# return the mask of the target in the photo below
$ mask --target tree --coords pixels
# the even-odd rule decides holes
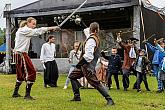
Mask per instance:
[[[0,45],[2,45],[5,41],[5,29],[1,29],[0,27]]]

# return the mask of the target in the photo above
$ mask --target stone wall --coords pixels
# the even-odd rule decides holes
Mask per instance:
[[[68,58],[57,58],[55,59],[58,66],[59,72],[60,73],[67,73],[69,71],[70,65],[68,62]],[[34,67],[35,67],[37,72],[43,72],[43,67],[39,59],[31,59],[34,65]]]
[[[69,61],[68,63],[68,58],[57,58],[55,59],[58,66],[59,71],[60,75],[62,73],[67,74],[69,72],[70,66]],[[35,68],[37,72],[38,73],[44,74],[43,73],[43,67],[39,59],[31,59]],[[0,65],[0,73],[6,73],[6,70],[5,61],[4,64]],[[96,67],[96,71],[100,65],[99,66],[99,62]],[[14,74],[13,72],[12,74]]]

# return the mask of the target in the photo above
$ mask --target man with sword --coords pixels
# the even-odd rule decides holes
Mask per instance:
[[[95,68],[99,55],[99,39],[98,35],[99,31],[99,24],[95,22],[94,22],[90,24],[90,36],[86,36],[88,37],[84,43],[83,48],[82,55],[81,53],[80,59],[76,67],[72,72],[69,77],[71,81],[72,87],[72,88],[74,95],[73,99],[70,101],[81,101],[79,89],[81,86],[77,79],[81,78],[82,77],[86,77],[86,78],[90,85],[91,85],[101,93],[99,94],[103,94],[102,95],[107,101],[107,105],[114,105],[114,103],[112,99],[108,93],[108,92],[103,86],[97,78],[95,74],[96,73]]]
[[[30,99],[30,100],[34,99],[34,98],[30,96],[31,89],[34,82],[35,82],[36,76],[36,72],[31,60],[29,56],[28,55],[29,48],[30,44],[30,41],[31,37],[36,36],[43,34],[48,31],[54,30],[58,31],[61,29],[57,26],[52,27],[48,27],[36,28],[35,29],[37,20],[35,18],[31,17],[30,17],[25,21],[27,21],[25,26],[23,27],[21,27],[17,30],[15,40],[14,54],[16,59],[15,58],[16,64],[16,70],[17,78],[14,91],[12,97],[18,97],[22,96],[18,94],[18,92],[19,88],[23,81],[26,81],[26,92],[24,98],[25,99]]]
[[[82,4],[69,15],[59,26],[49,27],[36,28],[36,19],[32,17],[27,18],[27,22],[26,22],[24,27],[21,27],[17,30],[15,40],[15,46],[13,50],[14,52],[15,60],[16,64],[16,68],[17,78],[14,90],[12,97],[20,97],[22,96],[18,93],[20,85],[21,85],[23,81],[26,81],[26,90],[25,97],[23,98],[33,100],[34,98],[30,96],[31,89],[34,82],[35,82],[36,76],[36,72],[31,60],[29,56],[28,55],[29,48],[30,44],[30,40],[32,36],[37,36],[43,34],[48,31],[59,31],[61,26],[75,13],[88,1],[86,0],[82,3]]]

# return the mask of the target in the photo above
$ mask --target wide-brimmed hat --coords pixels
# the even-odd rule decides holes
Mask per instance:
[[[139,41],[139,39],[132,37],[131,37],[127,40],[135,41]]]

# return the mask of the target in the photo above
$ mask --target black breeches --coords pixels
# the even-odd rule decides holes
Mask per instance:
[[[100,82],[97,78],[95,74],[96,73],[94,73],[88,69],[86,65],[84,66],[82,66],[81,69],[77,69],[73,70],[74,71],[70,74],[69,78],[72,80],[73,80],[78,83],[78,81],[75,80],[82,78],[80,77],[85,77],[90,85],[91,85],[96,88],[97,88],[97,87],[100,83]],[[75,86],[78,87],[80,86]],[[76,84],[78,85],[80,84]]]
[[[46,84],[50,84],[57,85],[57,81],[59,76],[58,68],[56,63],[55,60],[53,61],[49,61],[45,63],[46,70],[45,68],[44,73],[44,83]]]
[[[140,89],[140,85],[142,81],[144,82],[146,89],[148,89],[148,85],[147,78],[145,73],[142,73],[138,72],[137,75],[137,89]]]
[[[111,79],[112,75],[114,75],[115,83],[116,83],[116,87],[119,88],[119,84],[118,75],[117,71],[116,73],[111,73],[113,72],[109,73],[108,74],[108,87],[110,87],[112,83],[112,77]]]
[[[106,100],[111,100],[111,98],[106,90],[101,84],[99,80],[97,78],[95,74],[95,71],[90,70],[88,67],[88,65],[84,65],[80,68],[82,69],[77,69],[75,68],[72,72],[69,77],[71,81],[72,87],[72,89],[74,93],[74,97],[80,97],[79,89],[81,85],[80,84],[77,79],[78,79],[84,76],[87,80],[90,85],[91,85],[101,93],[103,97],[105,97]]]

